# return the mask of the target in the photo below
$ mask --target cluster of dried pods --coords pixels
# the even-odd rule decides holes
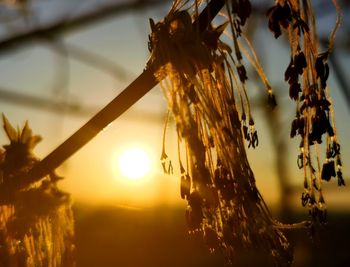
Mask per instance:
[[[248,57],[261,77],[268,93],[268,102],[272,107],[276,106],[276,101],[272,90],[254,52],[251,58],[241,44],[242,29],[251,11],[250,0],[234,0],[225,2],[227,22],[215,28],[209,27],[203,32],[199,32],[196,19],[201,1],[194,1],[193,6],[187,7],[188,1],[178,0],[164,19],[156,24],[150,19],[152,32],[150,36],[149,47],[151,56],[148,67],[152,68],[161,85],[167,100],[169,109],[176,123],[179,141],[178,152],[181,177],[181,197],[188,201],[186,217],[190,232],[202,233],[210,251],[223,251],[230,263],[239,250],[257,248],[269,254],[277,266],[290,266],[292,259],[289,243],[281,231],[284,226],[273,219],[256,186],[254,177],[246,157],[244,143],[246,139],[247,146],[255,148],[258,144],[258,138],[250,108],[246,88],[247,73],[243,63],[242,52]],[[281,0],[268,10],[269,27],[277,39],[281,34],[283,29],[289,32],[291,47],[291,61],[285,73],[285,79],[290,85],[289,93],[291,98],[297,102],[297,115],[292,124],[291,136],[300,135],[302,139],[298,164],[305,174],[303,205],[308,205],[314,221],[326,222],[326,214],[320,180],[329,180],[331,176],[335,176],[334,159],[336,159],[338,180],[340,185],[344,184],[341,174],[340,150],[331,116],[332,108],[326,89],[326,82],[328,75],[327,55],[329,51],[317,55],[317,43],[314,19],[309,1],[296,1]],[[327,156],[326,163],[316,171],[312,165],[311,146],[316,147],[316,153],[323,134],[327,135]],[[233,48],[218,39],[228,25],[230,26]],[[162,166],[167,174],[173,171],[165,151],[163,138]],[[179,152],[184,146],[186,154]]]
[[[289,84],[289,97],[296,102],[296,116],[292,122],[290,137],[301,136],[300,153],[297,159],[297,164],[300,169],[304,169],[304,191],[301,198],[303,206],[307,206],[314,221],[318,221],[322,224],[326,222],[326,209],[324,197],[322,191],[322,180],[328,181],[333,177],[337,177],[339,186],[345,185],[341,170],[342,164],[340,154],[340,146],[337,139],[333,115],[333,108],[327,90],[327,81],[329,73],[329,67],[327,61],[329,54],[333,47],[334,38],[340,19],[339,8],[335,0],[333,1],[338,12],[338,19],[329,39],[329,48],[324,52],[318,52],[317,34],[315,24],[315,20],[310,1],[284,0],[276,3],[267,13],[270,29],[277,39],[281,34],[281,28],[285,29],[288,33],[291,50],[291,60],[285,72],[285,79]],[[325,160],[322,167],[319,152],[319,146],[325,141],[326,150]],[[315,168],[315,158],[317,163]]]
[[[202,234],[210,250],[223,252],[227,256],[228,262],[233,262],[238,252],[247,249],[258,248],[270,255],[278,266],[289,266],[292,261],[292,254],[287,240],[270,214],[256,186],[254,176],[246,157],[244,143],[246,139],[247,145],[255,148],[258,144],[258,138],[250,108],[246,88],[247,73],[243,63],[243,57],[238,39],[242,34],[241,28],[249,15],[250,1],[235,1],[226,5],[229,21],[215,28],[211,27],[200,33],[195,22],[199,3],[195,3],[192,17],[187,10],[178,10],[183,3],[176,0],[173,8],[163,20],[156,24],[151,20],[151,31],[149,47],[152,54],[148,68],[153,68],[156,77],[158,77],[177,127],[179,143],[179,162],[181,175],[181,197],[188,201],[186,217],[190,232]],[[231,28],[234,51],[218,38],[229,24]],[[172,168],[167,161],[167,156],[163,146],[162,161],[164,170],[168,173]],[[275,105],[272,88],[267,89],[269,102]],[[183,147],[186,153],[180,152]]]

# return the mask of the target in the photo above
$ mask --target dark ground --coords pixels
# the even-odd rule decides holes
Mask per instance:
[[[77,267],[90,267],[99,266],[110,267],[114,266],[127,267],[195,267],[224,266],[222,256],[210,254],[200,238],[192,235],[188,235],[185,223],[184,212],[182,208],[167,207],[141,210],[130,210],[107,206],[94,207],[77,203],[74,207],[76,225]],[[294,267],[335,267],[339,266],[346,267],[350,266],[350,214],[331,214],[328,226],[320,231],[319,237],[313,242],[305,230],[293,231],[288,234],[291,241],[295,246],[295,258]],[[257,253],[240,254],[234,266],[242,267],[259,266],[271,266],[265,258]]]

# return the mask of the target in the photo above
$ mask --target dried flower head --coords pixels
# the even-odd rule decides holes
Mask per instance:
[[[0,196],[0,248],[1,262],[2,266],[23,266],[27,267],[38,266],[75,266],[74,257],[74,245],[73,240],[74,232],[70,196],[58,188],[57,183],[61,178],[57,174],[52,173],[41,181],[26,188],[21,190],[16,190],[16,188],[10,188],[7,196],[4,195]],[[32,168],[37,159],[34,155],[32,150],[37,143],[42,139],[38,136],[34,135],[26,122],[22,129],[15,130],[3,114],[4,130],[10,141],[10,144],[4,146],[4,150],[0,152],[0,172],[2,177],[1,184],[6,184],[15,176],[25,179],[25,172]]]

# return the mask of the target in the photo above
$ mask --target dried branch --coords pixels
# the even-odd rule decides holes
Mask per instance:
[[[117,64],[111,60],[102,56],[82,48],[82,47],[71,44],[65,44],[69,57],[71,58],[103,71],[109,74],[116,79],[123,81],[127,80],[132,76],[130,72],[123,67]]]
[[[88,106],[82,106],[78,103],[66,103],[62,101],[58,101],[42,97],[39,97],[23,93],[18,93],[13,90],[5,89],[1,87],[0,90],[0,101],[9,102],[13,103],[17,105],[43,109],[50,112],[60,112],[64,111],[69,113],[73,115],[82,116],[86,116],[90,115],[94,113],[98,110],[98,107]]]
[[[155,86],[157,82],[150,68],[147,68],[123,91],[113,100],[70,137],[47,156],[43,160],[38,163],[26,174],[15,177],[8,182],[1,185],[0,190],[0,195],[5,196],[17,189],[24,188],[32,183],[37,181],[46,175],[50,173],[72,155],[81,148],[93,138],[102,130],[122,114],[140,99]],[[224,5],[225,0],[212,0],[201,13],[193,25],[198,25],[198,29],[202,32],[208,27],[210,23]],[[57,30],[58,31],[65,28],[61,25]]]

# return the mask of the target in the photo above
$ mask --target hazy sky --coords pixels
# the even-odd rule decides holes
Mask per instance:
[[[166,14],[169,5],[165,5],[123,14],[108,20],[68,34],[61,40],[68,48],[72,45],[83,48],[108,59],[125,69],[127,76],[121,80],[103,71],[79,62],[72,56],[67,59],[60,56],[55,46],[47,43],[35,43],[27,47],[0,54],[0,90],[9,90],[49,99],[76,102],[85,106],[102,107],[110,101],[142,71],[148,58],[147,42],[149,31],[148,18],[152,17],[157,21]],[[161,144],[166,107],[160,88],[156,87],[130,110],[106,129],[59,168],[59,173],[67,177],[62,183],[77,201],[107,201],[111,204],[141,207],[162,204],[185,203],[180,200],[178,175],[166,176],[162,174],[160,163]],[[282,79],[284,71],[289,62],[289,53],[282,38],[276,41],[267,29],[267,20],[261,20],[254,36],[254,41],[272,85],[276,88],[279,104],[278,111],[284,109],[281,118],[284,123],[279,132],[285,135],[284,140],[291,144],[288,148],[288,155],[290,183],[297,186],[298,193],[302,191],[302,172],[297,169],[296,160],[298,140],[289,140],[290,119],[294,112],[294,103],[288,99],[288,87]],[[27,119],[35,132],[43,136],[43,140],[36,150],[38,156],[43,157],[55,148],[88,120],[90,116],[82,117],[69,114],[47,112],[43,110],[6,102],[0,100],[0,110],[16,125],[21,125]],[[271,142],[275,140],[268,132],[261,107],[254,109],[260,141],[259,148],[248,151],[249,156],[259,187],[269,203],[276,204],[278,197],[278,185],[274,167],[276,156]],[[115,155],[131,146],[143,147],[150,155],[153,160],[153,173],[140,183],[131,183],[115,174],[113,159]],[[344,176],[349,184],[350,144],[349,109],[331,73],[330,82],[331,94],[334,100],[338,130],[341,143],[344,165]],[[89,4],[95,1],[87,1],[83,4],[74,4],[68,9],[57,1],[47,1],[46,8],[37,8],[40,22],[53,19],[52,14],[70,15],[89,10]],[[167,138],[169,155],[173,157],[177,175],[175,131],[174,126],[170,125]],[[338,56],[343,67],[349,66],[350,54],[339,49]],[[327,198],[330,205],[350,192],[349,187],[341,189],[337,199],[333,194]],[[250,83],[249,94],[254,98],[263,87]],[[329,28],[333,24],[332,16],[323,18],[322,29]],[[59,81],[68,73],[68,86],[64,89]],[[0,144],[5,144],[7,140],[1,131],[0,136]],[[340,201],[350,209],[350,202],[349,198]],[[337,192],[331,185],[329,191]],[[295,206],[301,206],[298,199]],[[38,7],[44,2],[39,0]],[[6,34],[3,28],[0,33]]]

